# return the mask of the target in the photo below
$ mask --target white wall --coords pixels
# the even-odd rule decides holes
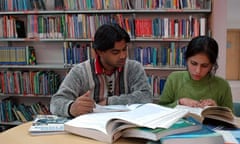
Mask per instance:
[[[239,18],[240,11],[240,7],[239,9],[240,4],[240,0],[226,0],[227,2],[227,28],[230,29],[228,28],[235,29],[240,29],[240,16]]]
[[[239,9],[240,4],[240,0],[227,0],[227,29],[240,29],[240,16],[239,18],[240,11],[240,7]],[[236,101],[240,101],[240,81],[229,81],[231,88],[233,96],[233,100]]]
[[[211,22],[210,22],[212,33],[212,37],[218,42],[219,48],[219,52],[218,61],[219,67],[217,71],[217,75],[221,76],[221,77],[225,78],[226,70],[226,50],[227,28],[227,6],[226,8],[227,3],[226,0],[213,0],[214,5],[213,3],[211,18],[210,17]]]

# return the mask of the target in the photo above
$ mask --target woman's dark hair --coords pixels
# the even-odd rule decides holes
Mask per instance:
[[[185,53],[185,60],[187,61],[189,57],[191,57],[197,54],[203,53],[206,54],[211,63],[212,64],[213,64],[212,70],[211,70],[213,74],[215,74],[217,69],[218,69],[217,59],[218,55],[218,43],[212,38],[208,36],[199,36],[194,38],[188,43],[187,49]]]
[[[121,41],[121,40],[125,40],[126,43],[130,42],[130,38],[127,32],[117,24],[102,24],[97,30],[94,37],[93,47],[95,50],[106,51],[106,50],[114,48],[115,41],[116,42]]]

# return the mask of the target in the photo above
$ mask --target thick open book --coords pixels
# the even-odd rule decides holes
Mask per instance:
[[[55,115],[37,115],[33,122],[32,123],[31,127],[29,129],[29,133],[32,135],[37,135],[54,134],[65,133],[64,128],[64,123],[70,120],[64,117],[60,117]]]
[[[234,115],[231,109],[227,107],[215,106],[208,106],[204,108],[194,107],[190,107],[182,105],[178,105],[174,108],[181,109],[185,109],[189,110],[189,115],[193,116],[194,118],[203,123],[209,124],[220,125],[227,125],[227,126],[240,128],[240,119]]]
[[[185,116],[189,111],[185,110],[169,108],[151,103],[143,104],[129,111],[119,112],[96,113],[92,113],[79,116],[65,123],[64,126],[65,131],[82,136],[90,138],[109,143],[111,143],[115,141],[122,136],[125,129],[136,127],[144,127],[153,129],[160,128],[164,128],[166,129],[170,127],[179,120]]]

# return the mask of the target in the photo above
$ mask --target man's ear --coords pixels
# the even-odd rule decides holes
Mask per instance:
[[[103,52],[104,51],[96,50],[95,49],[96,55],[101,56]]]

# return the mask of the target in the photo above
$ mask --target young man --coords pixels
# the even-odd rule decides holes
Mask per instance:
[[[147,80],[146,74],[141,64],[136,61],[127,59],[127,43],[130,42],[130,38],[126,31],[116,24],[105,24],[100,26],[96,32],[94,38],[93,47],[96,53],[96,58],[88,60],[73,67],[69,73],[68,73],[60,86],[58,91],[52,97],[50,105],[50,109],[53,114],[69,117],[75,117],[82,114],[92,112],[96,102],[101,105],[129,104],[138,103],[145,103],[152,102],[152,95],[150,86]]]

